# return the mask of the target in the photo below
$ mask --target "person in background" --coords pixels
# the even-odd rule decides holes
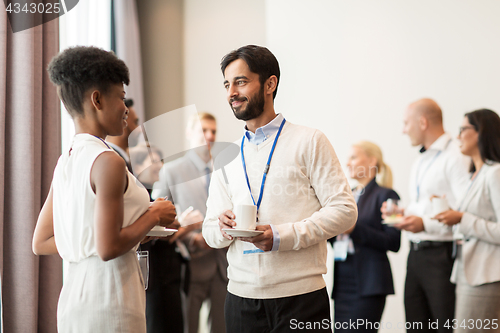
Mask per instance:
[[[182,233],[178,219],[170,226],[180,230],[172,236],[156,239],[141,245],[141,251],[148,251],[149,257],[149,281],[146,293],[146,320],[148,333],[161,333],[165,332],[184,333],[184,322],[182,295],[183,281],[188,259],[183,257],[175,240],[177,233]],[[130,149],[131,162],[134,173],[148,192],[152,201],[152,192],[153,184],[159,180],[159,173],[163,165],[162,158],[162,153],[157,147],[142,143]],[[170,198],[162,197],[170,202]]]
[[[162,153],[159,148],[153,146],[149,146],[145,143],[136,146],[130,149],[130,159],[133,172],[137,179],[144,185],[151,197],[153,185],[155,182],[159,180],[159,173],[163,165],[162,158]]]
[[[132,172],[130,161],[129,150],[129,137],[132,132],[139,126],[139,120],[137,116],[134,108],[132,99],[125,99],[125,105],[129,110],[126,127],[125,127],[122,135],[118,136],[108,136],[106,139],[107,144],[113,148],[125,161],[129,172]]]
[[[70,149],[62,154],[56,166],[50,191],[38,218],[33,238],[33,252],[38,255],[59,254],[68,263],[67,272],[58,303],[57,324],[59,332],[128,332],[133,333],[146,332],[144,284],[135,251],[139,243],[155,225],[169,226],[175,219],[175,207],[168,201],[160,198],[150,205],[148,194],[142,187],[137,186],[135,177],[127,170],[124,160],[103,141],[108,135],[117,136],[122,135],[127,120],[128,110],[123,101],[125,95],[123,84],[129,84],[128,67],[112,53],[93,47],[75,47],[67,49],[52,59],[48,68],[50,79],[57,87],[58,94],[73,120],[75,127],[75,135]]]
[[[450,324],[454,327],[456,332],[500,332],[499,324],[492,320],[500,318],[500,267],[497,263],[500,255],[500,117],[493,110],[481,109],[466,114],[459,131],[460,149],[464,155],[471,157],[470,173],[467,190],[462,193],[460,203],[457,210],[449,210],[439,214],[435,218],[447,226],[454,226],[455,231],[454,236],[457,247],[457,254],[454,265],[451,279],[456,285],[456,305],[455,310],[456,322]]]
[[[224,304],[227,287],[227,268],[226,249],[212,249],[208,247],[201,233],[201,224],[205,216],[208,193],[208,188],[213,167],[211,149],[216,138],[216,118],[208,112],[201,112],[190,117],[186,132],[190,149],[183,157],[165,164],[160,173],[160,181],[154,184],[153,198],[167,196],[179,207],[180,212],[191,210],[198,215],[200,219],[190,221],[189,227],[197,229],[181,236],[182,228],[176,236],[181,238],[188,248],[191,256],[189,290],[187,301],[187,325],[189,333],[198,333],[200,318],[200,309],[204,301],[209,300],[209,309],[208,326],[211,333],[225,333],[224,312]],[[187,228],[187,218],[180,222]]]
[[[407,332],[437,332],[428,326],[430,321],[439,323],[438,332],[451,332],[450,328],[443,325],[454,318],[455,296],[455,285],[449,282],[453,264],[452,251],[452,228],[433,219],[431,197],[435,195],[446,198],[451,207],[457,207],[457,199],[465,190],[467,171],[470,160],[461,154],[458,146],[444,130],[441,108],[435,101],[425,98],[410,104],[405,113],[403,133],[409,136],[412,146],[421,146],[420,155],[413,165],[410,175],[410,203],[404,213],[403,221],[393,226],[404,231],[411,244],[408,258],[404,300],[405,304],[406,322],[416,323]],[[384,219],[386,214],[384,205],[382,210]]]
[[[361,141],[352,146],[347,165],[350,177],[358,182],[358,186],[353,192],[358,208],[358,219],[354,227],[329,241],[333,241],[335,253],[334,281],[332,293],[335,307],[334,316],[336,323],[346,323],[342,329],[336,328],[336,332],[349,331],[349,321],[356,322],[359,318],[373,323],[380,322],[388,294],[394,294],[393,279],[390,265],[386,252],[390,251],[397,252],[400,247],[401,232],[397,229],[383,224],[380,210],[384,202],[388,199],[399,199],[398,194],[392,190],[392,171],[384,162],[382,153],[379,147],[373,143],[366,141]],[[366,329],[365,332],[376,332],[378,329]]]
[[[242,138],[237,142],[241,154],[226,165],[220,165],[224,152],[218,155],[210,186],[207,210],[202,231],[207,244],[214,248],[228,248],[228,291],[225,304],[226,332],[288,332],[299,323],[308,322],[315,326],[316,331],[331,331],[331,326],[320,323],[330,323],[330,305],[323,276],[326,272],[327,239],[344,232],[355,224],[357,216],[356,205],[347,181],[331,144],[323,133],[317,130],[293,124],[285,120],[282,114],[276,114],[274,106],[280,75],[279,62],[267,48],[253,45],[248,45],[231,52],[223,58],[221,64],[227,100],[235,116],[246,124]],[[234,210],[240,205],[253,205],[257,211],[256,230],[260,235],[234,238],[225,231],[238,226]]]

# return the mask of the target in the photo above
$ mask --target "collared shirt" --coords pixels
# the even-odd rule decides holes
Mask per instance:
[[[262,143],[277,132],[284,118],[281,114],[278,114],[272,121],[265,125],[259,128],[253,133],[245,127],[245,135],[249,142],[253,144],[258,145]]]
[[[186,155],[193,163],[200,173],[200,176],[205,185],[206,186],[207,186],[208,180],[212,172],[213,168],[213,161],[211,160],[207,161],[209,162],[204,162],[200,156],[194,151],[196,150],[189,150],[186,154]],[[207,178],[202,176],[205,175],[208,174]]]
[[[264,142],[269,138],[273,136],[278,130],[284,118],[282,114],[279,113],[272,121],[265,125],[259,128],[253,133],[245,127],[245,135],[249,143],[256,145],[258,145]],[[278,230],[272,225],[270,225],[273,233],[273,245],[271,251],[278,251],[280,243],[280,238]]]
[[[207,161],[209,162],[204,162],[200,156],[194,151],[196,150],[189,150],[186,154],[200,172],[206,170],[204,169],[208,168],[212,171],[212,160]]]
[[[405,215],[413,215],[421,217],[423,221],[425,231],[417,233],[406,232],[408,239],[415,242],[426,240],[433,241],[451,241],[453,238],[452,229],[436,220],[432,219],[432,207],[430,198],[434,195],[439,196],[443,196],[447,199],[449,206],[453,209],[457,209],[458,204],[458,200],[466,190],[468,178],[468,169],[470,165],[470,159],[462,154],[458,146],[452,139],[449,134],[446,133],[441,136],[426,150],[421,149],[421,154],[413,165],[410,177],[410,203],[406,210]]]
[[[207,195],[206,191],[202,191],[206,186],[206,168],[212,169],[212,161],[205,163],[194,150],[189,150],[183,157],[173,161],[164,164],[160,171],[159,180],[153,185],[152,198],[154,199],[167,196],[178,206],[181,212],[185,210],[190,206],[193,206],[195,210],[199,210],[205,216]]]

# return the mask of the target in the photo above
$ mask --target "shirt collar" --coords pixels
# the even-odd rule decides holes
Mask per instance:
[[[424,153],[425,151],[432,150],[442,151],[446,149],[448,145],[451,140],[451,136],[447,133],[444,133],[436,140],[434,142],[429,148],[430,149],[425,149],[425,147],[420,148],[420,153]]]
[[[284,118],[282,114],[279,113],[274,119],[267,124],[259,128],[253,133],[245,127],[245,135],[249,142],[254,144],[258,144],[264,142],[268,138],[275,134],[278,130]]]
[[[192,149],[187,152],[186,156],[192,161],[196,168],[200,171],[205,171],[207,167],[210,170],[212,170],[212,165],[211,160],[207,163],[204,162],[195,151],[196,150]]]

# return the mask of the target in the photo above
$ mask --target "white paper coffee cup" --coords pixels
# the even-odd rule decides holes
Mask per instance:
[[[449,206],[446,198],[440,197],[433,197],[431,201],[432,211],[433,217],[449,209]]]
[[[257,207],[254,205],[236,205],[234,209],[235,218],[234,220],[236,223],[236,229],[255,230],[256,228],[256,221]]]

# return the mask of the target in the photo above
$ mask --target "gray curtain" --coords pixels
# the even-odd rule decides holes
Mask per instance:
[[[60,105],[54,86],[50,83],[46,70],[47,64],[58,51],[59,27],[57,19],[28,30],[12,33],[3,4],[0,4],[0,273],[4,331],[9,333],[44,332],[56,332],[56,312],[57,302],[62,283],[62,262],[59,256],[36,257],[32,252],[31,245],[32,237],[38,214],[49,191],[53,171],[60,152]]]
[[[146,121],[145,115],[143,83],[143,75],[141,54],[140,31],[136,0],[119,0],[114,2],[113,8],[115,40],[116,46],[116,55],[127,64],[130,72],[130,83],[125,89],[127,97],[134,99],[134,108],[141,123]]]

